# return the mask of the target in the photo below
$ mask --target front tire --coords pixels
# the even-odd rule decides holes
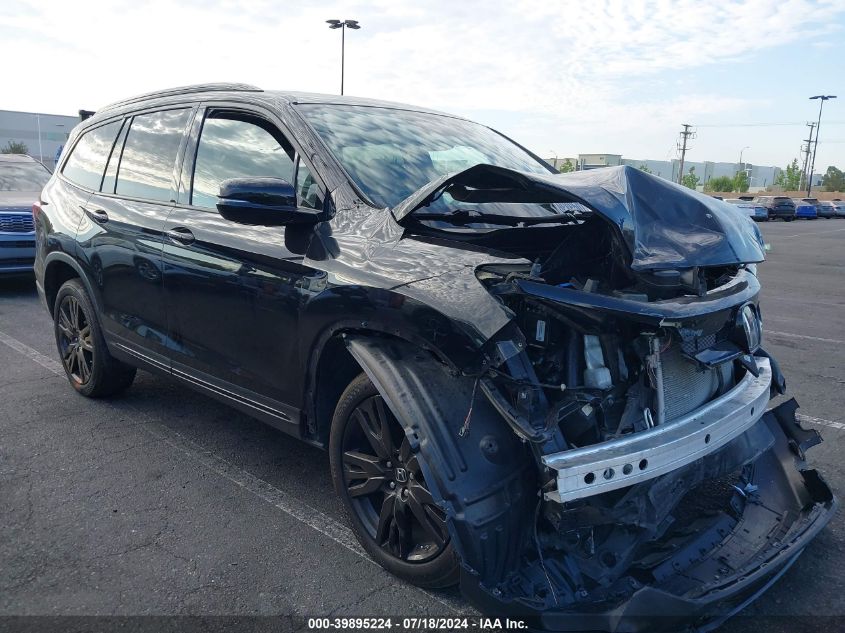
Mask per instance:
[[[128,388],[134,380],[136,369],[111,357],[106,346],[96,311],[80,279],[71,279],[63,284],[57,294],[54,306],[54,331],[60,358],[71,386],[83,396],[95,398],[109,396]]]
[[[340,398],[332,423],[329,446],[332,477],[336,491],[344,506],[357,539],[374,560],[393,574],[415,585],[427,588],[443,588],[456,584],[459,577],[459,564],[446,527],[445,513],[436,504],[427,486],[420,468],[421,455],[413,452],[402,428],[371,381],[362,373],[352,381]]]

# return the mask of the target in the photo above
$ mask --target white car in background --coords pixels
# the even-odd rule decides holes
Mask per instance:
[[[724,202],[731,204],[737,207],[737,209],[755,221],[769,221],[768,211],[766,207],[755,203],[751,201],[736,198],[734,199],[725,199]]]

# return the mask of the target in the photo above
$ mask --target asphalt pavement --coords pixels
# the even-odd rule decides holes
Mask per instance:
[[[330,617],[396,615],[451,616],[473,612],[455,591],[426,592],[398,580],[371,561],[356,543],[331,486],[327,455],[166,378],[140,372],[131,390],[112,400],[88,400],[77,395],[67,383],[57,359],[51,320],[38,300],[32,278],[0,280],[0,582],[0,615],[83,616],[275,616]],[[845,490],[845,362],[845,222],[837,220],[762,223],[761,230],[772,248],[760,269],[766,347],[779,361],[806,424],[820,430],[826,442],[810,451],[809,458],[837,493]],[[845,523],[840,513],[768,593],[719,630],[726,631],[845,630]],[[0,619],[0,628],[18,628],[27,621]]]

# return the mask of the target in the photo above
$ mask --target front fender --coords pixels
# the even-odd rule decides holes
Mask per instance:
[[[421,468],[434,498],[445,511],[452,541],[465,569],[487,587],[500,583],[508,573],[518,568],[518,560],[530,535],[532,520],[538,501],[532,456],[479,391],[473,378],[450,371],[430,354],[404,341],[349,333],[345,338],[347,348],[373,382],[404,429],[413,450],[421,455]],[[459,432],[468,420],[468,430],[462,437]]]

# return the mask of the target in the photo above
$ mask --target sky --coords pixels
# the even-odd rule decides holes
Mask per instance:
[[[363,28],[346,33],[345,94],[416,104],[464,116],[498,129],[544,157],[597,153],[622,154],[624,158],[664,160],[676,157],[680,124],[691,123],[696,131],[687,159],[737,162],[740,154],[752,164],[783,166],[797,156],[808,131],[804,124],[819,117],[815,94],[837,94],[841,98],[826,102],[816,162],[816,173],[833,164],[845,169],[845,0],[658,1],[632,0],[486,0],[354,0],[347,2],[185,0],[75,1],[4,0],[0,5],[0,59],[4,60],[0,109],[71,114],[150,90],[209,81],[240,81],[264,88],[330,93],[339,93],[341,34],[324,23],[328,19],[357,19]]]

